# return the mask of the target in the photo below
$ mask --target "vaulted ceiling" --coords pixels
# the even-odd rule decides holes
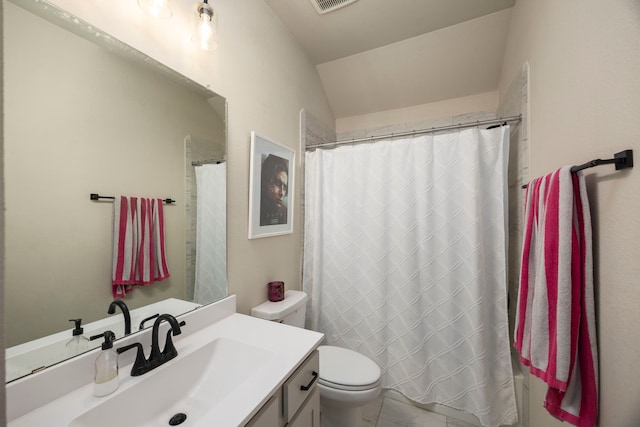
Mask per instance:
[[[318,14],[311,2],[317,0],[265,0],[298,41],[317,68],[330,104],[336,118],[353,116],[401,108],[493,91],[497,89],[514,0],[358,0],[344,7],[322,15]]]

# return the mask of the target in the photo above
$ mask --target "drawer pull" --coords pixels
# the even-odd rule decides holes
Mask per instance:
[[[300,386],[300,390],[304,391],[308,391],[312,386],[317,379],[318,377],[318,372],[314,371],[313,370],[312,375],[313,377],[310,382],[306,386],[302,385]]]

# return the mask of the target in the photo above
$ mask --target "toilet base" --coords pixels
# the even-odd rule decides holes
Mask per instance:
[[[325,406],[321,406],[320,417],[320,427],[363,427],[363,421],[361,407],[353,407],[349,408],[345,407],[336,407],[324,405]]]
[[[366,405],[373,401],[381,394],[382,388],[380,384],[371,389],[355,391],[348,391],[327,387],[323,384],[319,382],[318,386],[320,393],[320,427],[363,427],[362,408]]]

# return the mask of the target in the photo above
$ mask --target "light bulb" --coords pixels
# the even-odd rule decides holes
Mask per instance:
[[[138,4],[141,9],[146,13],[156,18],[168,18],[172,16],[172,12],[170,2],[170,0],[138,0]]]
[[[194,35],[195,41],[202,50],[213,50],[217,47],[216,34],[216,26],[217,22],[216,15],[212,7],[206,2],[196,4],[196,12],[194,22]]]
[[[211,41],[213,35],[213,31],[210,27],[211,19],[207,14],[200,14],[201,21],[198,27],[198,37],[200,44],[201,48],[207,49]]]

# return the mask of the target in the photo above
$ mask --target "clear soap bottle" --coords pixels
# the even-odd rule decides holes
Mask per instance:
[[[105,396],[115,391],[119,387],[118,368],[118,357],[117,353],[113,348],[113,342],[115,339],[115,334],[111,331],[107,330],[102,334],[91,337],[92,340],[103,336],[104,340],[102,347],[102,351],[96,360],[95,365],[94,388],[94,395],[98,397]]]
[[[83,353],[89,349],[89,339],[83,335],[83,328],[81,327],[81,323],[82,319],[70,319],[69,321],[75,323],[75,327],[72,332],[72,338],[67,342],[66,347],[66,354],[70,357]]]

